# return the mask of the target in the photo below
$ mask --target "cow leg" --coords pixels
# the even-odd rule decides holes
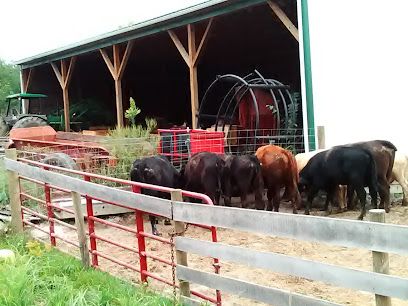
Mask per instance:
[[[292,187],[285,188],[285,190],[288,190],[288,194],[290,195],[291,203],[293,207],[293,213],[296,214],[297,214],[297,210],[299,205],[300,205],[301,200],[299,190],[298,192],[297,186],[295,187],[292,186]]]
[[[353,200],[354,195],[354,191],[355,191],[353,186],[349,185],[348,187],[347,185],[347,208],[348,210],[352,210],[354,205]]]
[[[386,179],[384,178],[379,178],[378,185],[378,190],[380,197],[380,208],[385,208],[385,210],[388,214],[390,210],[390,194],[389,185]]]
[[[332,189],[330,189],[327,193],[326,202],[325,200],[325,205],[324,209],[326,213],[326,215],[330,215],[332,213],[332,209],[331,204],[333,200],[333,197],[335,193],[336,189],[334,188]]]
[[[305,214],[308,215],[310,214],[310,207],[312,202],[319,190],[312,186],[308,193],[307,198],[307,200],[305,208]]]
[[[220,203],[220,199],[221,195],[220,191],[216,191],[214,196],[213,199],[215,205],[219,205]]]
[[[224,200],[224,205],[230,207],[231,207],[231,197],[229,196],[225,196],[225,195],[223,196]]]
[[[279,212],[280,202],[280,188],[278,188],[274,190],[273,200],[273,204],[274,210],[275,212]]]
[[[268,188],[267,193],[268,202],[267,205],[267,211],[272,211],[273,207],[273,203],[272,203],[274,195],[274,190],[272,188]]]
[[[247,195],[245,194],[240,197],[241,199],[241,208],[248,208],[247,197]]]
[[[356,188],[357,195],[359,199],[361,206],[361,212],[358,218],[359,220],[363,220],[364,217],[366,213],[366,192],[364,188],[365,187],[360,186]]]
[[[398,182],[402,188],[403,192],[403,195],[402,206],[408,206],[408,181],[405,177],[404,173],[401,173],[404,171],[397,171],[394,173],[395,179]]]
[[[261,209],[265,209],[265,204],[263,200],[263,197],[262,190],[258,189],[259,190],[255,191],[255,205],[256,209],[260,210]]]
[[[336,195],[335,195],[338,202],[339,210],[339,212],[343,212],[346,211],[346,193],[347,191],[346,186],[344,186],[340,185],[336,187]]]
[[[149,218],[151,225],[153,235],[160,236],[162,235],[158,232],[156,225],[157,219],[155,216],[151,215],[149,215]]]

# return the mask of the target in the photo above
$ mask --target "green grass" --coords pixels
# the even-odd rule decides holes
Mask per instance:
[[[0,239],[0,248],[6,248],[14,250],[17,255],[15,263],[0,263],[0,305],[27,306],[51,306],[55,305],[62,306],[91,306],[104,305],[108,306],[121,305],[172,305],[171,301],[150,291],[145,287],[135,287],[106,273],[89,268],[85,269],[77,259],[45,246],[35,241],[28,241],[27,237],[11,235],[7,236],[2,235]]]

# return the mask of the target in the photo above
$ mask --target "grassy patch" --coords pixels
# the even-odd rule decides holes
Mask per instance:
[[[72,257],[33,241],[29,241],[25,236],[0,236],[0,248],[6,248],[14,250],[17,255],[15,263],[0,263],[0,305],[31,305],[57,305],[66,306],[104,305],[108,306],[119,305],[172,305],[171,301],[154,293],[143,287],[135,287],[108,274],[94,269],[84,269],[79,261]]]

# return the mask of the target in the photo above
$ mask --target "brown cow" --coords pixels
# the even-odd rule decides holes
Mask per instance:
[[[293,206],[293,213],[297,213],[297,208],[300,203],[300,195],[297,187],[299,179],[297,168],[296,161],[291,152],[275,145],[267,145],[261,147],[256,151],[256,155],[262,166],[262,172],[264,180],[264,184],[268,191],[267,192],[268,201],[267,210],[271,211],[273,206],[274,211],[279,211],[280,199],[280,191],[283,186]],[[257,207],[257,209],[264,209],[264,207]]]
[[[366,149],[370,151],[375,161],[377,169],[378,189],[381,201],[380,202],[380,208],[384,208],[387,213],[390,211],[390,190],[389,190],[392,179],[392,172],[394,163],[396,148],[391,142],[383,140],[375,140],[371,141],[361,142],[344,145],[350,147],[354,147]],[[352,196],[354,192],[353,190],[347,190],[348,206],[352,203]]]

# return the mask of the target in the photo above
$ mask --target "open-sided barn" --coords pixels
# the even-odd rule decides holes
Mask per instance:
[[[19,61],[22,71],[22,91],[46,93],[49,97],[45,110],[50,112],[63,105],[65,112],[65,130],[69,129],[69,105],[94,100],[110,113],[110,120],[102,119],[94,124],[112,125],[124,123],[123,110],[128,108],[129,97],[133,97],[145,116],[164,118],[172,124],[182,124],[186,122],[192,127],[197,127],[199,105],[205,91],[218,75],[233,74],[242,77],[258,69],[265,78],[278,80],[289,87],[292,93],[302,93],[302,100],[296,120],[298,128],[304,127],[305,135],[310,135],[304,146],[315,146],[314,132],[305,132],[314,127],[307,11],[307,1],[229,1],[211,0],[192,7],[108,33],[85,41]],[[219,102],[209,101],[207,109],[210,113],[217,113]]]

